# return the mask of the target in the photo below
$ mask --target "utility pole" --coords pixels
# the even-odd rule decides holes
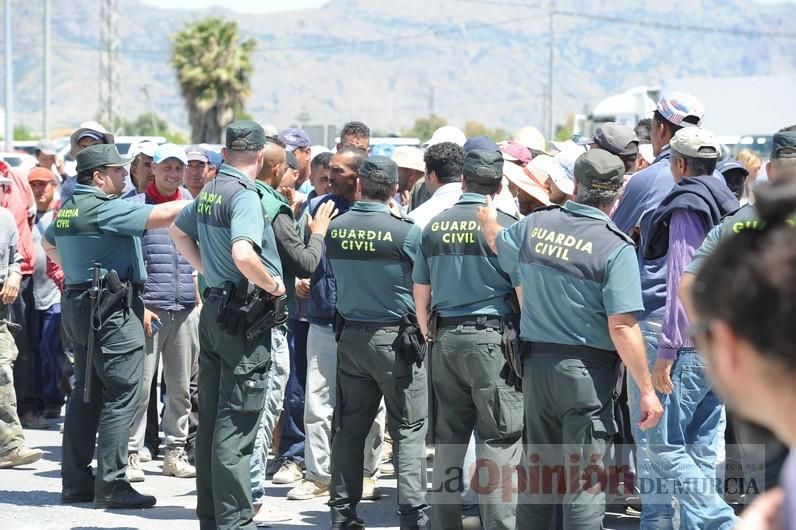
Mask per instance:
[[[430,84],[429,99],[429,116],[431,116],[435,114],[435,85],[433,82]]]
[[[5,142],[7,151],[13,150],[13,86],[12,35],[11,12],[11,0],[5,0],[5,81],[5,98],[4,102],[5,108]]]
[[[49,115],[50,95],[49,91],[50,81],[50,0],[44,0],[43,15],[44,32],[43,53],[43,102],[42,106],[43,112],[42,121],[42,135],[45,139],[49,137]]]
[[[116,107],[119,90],[118,65],[118,39],[117,35],[118,7],[118,0],[100,0],[100,37],[102,48],[100,55],[99,95],[100,104],[99,113],[99,119],[102,124],[113,131]]]
[[[555,28],[554,24],[555,8],[555,0],[550,0],[549,9],[549,58],[547,88],[547,115],[548,121],[547,140],[553,140],[555,132],[554,117],[554,72],[555,50]]]

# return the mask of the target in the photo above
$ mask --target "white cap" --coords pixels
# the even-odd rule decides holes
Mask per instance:
[[[546,142],[544,137],[540,131],[536,128],[531,126],[527,126],[517,131],[514,135],[514,141],[526,147],[532,151],[539,152],[546,152]]]
[[[706,130],[695,127],[688,127],[678,130],[670,142],[671,149],[682,155],[693,158],[714,159],[718,159],[721,153],[721,147],[714,134]]]
[[[80,124],[80,126],[70,137],[70,153],[74,158],[79,150],[78,141],[83,137],[89,135],[95,137],[103,143],[108,144],[114,144],[114,135],[107,131],[102,125],[95,121],[87,121]]]
[[[184,164],[187,165],[188,160],[184,149],[172,143],[164,143],[156,148],[153,158],[153,162],[158,164],[170,158],[174,158],[180,161]]]
[[[131,146],[127,154],[127,156],[133,159],[139,154],[143,154],[152,158],[154,157],[154,154],[157,148],[157,144],[150,140],[141,140]]]
[[[326,147],[322,145],[317,145],[317,144],[311,146],[311,160],[312,160],[318,155],[324,153],[329,153],[332,151]]]
[[[416,147],[408,146],[399,146],[394,149],[392,157],[393,160],[399,168],[403,168],[410,169],[422,172],[426,170],[424,159],[424,154],[422,150]]]
[[[454,126],[447,125],[437,129],[433,134],[431,138],[424,146],[426,147],[445,142],[451,142],[460,146],[463,147],[467,139],[463,131]]]

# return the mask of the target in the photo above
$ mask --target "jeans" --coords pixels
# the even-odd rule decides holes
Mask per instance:
[[[713,390],[707,376],[705,363],[694,349],[681,349],[671,371],[671,378],[675,388],[671,394],[662,398],[664,412],[658,427],[648,432],[648,444],[657,454],[652,460],[652,470],[674,494],[680,508],[680,528],[685,529],[705,528],[707,523],[714,529],[729,529],[738,521],[733,511],[723,500],[718,490],[716,467],[717,449],[717,437],[723,416],[723,404]]]
[[[290,366],[286,330],[281,326],[271,330],[271,336],[272,350],[271,354],[272,362],[266,392],[266,399],[265,408],[261,415],[253,453],[251,458],[252,498],[253,504],[261,504],[265,495],[266,465],[272,442],[273,431],[282,411],[285,385],[288,378]]]
[[[630,415],[636,450],[636,484],[649,484],[654,482],[657,477],[653,470],[652,461],[657,455],[648,445],[648,437],[652,430],[665,429],[663,420],[651,430],[645,431],[640,430],[637,426],[640,419],[640,391],[632,376],[628,381],[628,392]],[[672,530],[675,512],[670,499],[663,503],[662,494],[641,488],[640,495],[643,506],[640,521],[640,530]],[[662,326],[660,320],[646,320],[639,323],[645,344],[648,366],[651,372],[655,362]]]
[[[191,408],[189,386],[193,363],[199,352],[198,324],[199,320],[199,311],[195,308],[178,311],[167,311],[150,308],[158,314],[162,323],[161,329],[153,337],[146,337],[147,353],[144,362],[144,382],[148,383],[158,372],[158,365],[162,358],[167,395],[163,419],[163,427],[166,447],[170,449],[184,447],[188,433],[188,418]],[[143,449],[148,405],[150,400],[150,385],[143,384],[140,400],[127,449],[133,452]]]
[[[305,452],[306,478],[322,484],[329,484],[331,479],[331,461],[330,463],[332,418],[337,396],[336,382],[337,376],[337,345],[331,325],[311,324],[308,336],[307,349],[307,376],[304,414],[306,438]],[[376,476],[380,462],[386,411],[382,400],[376,418],[366,440],[363,476]]]
[[[304,463],[305,440],[304,423],[304,400],[307,370],[307,339],[309,328],[308,322],[292,319],[288,320],[288,332],[287,336],[290,356],[290,370],[285,390],[283,422],[279,447],[279,459],[284,460],[292,460],[299,463]]]
[[[45,408],[55,408],[59,409],[63,406],[65,397],[60,386],[64,374],[66,362],[66,357],[61,339],[61,304],[53,304],[50,308],[43,310],[37,310],[35,313],[33,337],[37,342],[37,346],[39,357],[39,382]]]

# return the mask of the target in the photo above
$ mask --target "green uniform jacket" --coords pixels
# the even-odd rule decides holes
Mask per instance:
[[[526,341],[567,345],[583,345],[606,350],[616,350],[609,335],[607,320],[608,315],[638,312],[643,309],[638,264],[631,240],[615,227],[607,215],[596,208],[569,201],[562,207],[555,206],[536,210],[521,221],[499,233],[497,243],[500,262],[505,270],[520,273],[523,292],[521,330],[521,338]]]
[[[99,263],[103,269],[116,271],[122,281],[143,284],[147,278],[140,240],[153,205],[136,204],[107,195],[96,187],[77,184],[73,194],[61,207],[56,218],[48,227],[44,235],[46,240],[57,247],[67,285],[91,283],[93,263]]]
[[[387,206],[381,203],[358,201],[349,210],[332,221],[326,237],[326,251],[337,286],[337,310],[346,320],[372,322],[395,322],[415,310],[412,294],[412,268],[420,241],[421,230],[409,220],[393,216]]]

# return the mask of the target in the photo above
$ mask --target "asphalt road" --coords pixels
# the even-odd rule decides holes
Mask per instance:
[[[25,430],[28,446],[40,448],[45,452],[44,459],[23,468],[0,470],[0,528],[5,530],[52,529],[176,529],[199,529],[194,510],[196,501],[194,480],[166,477],[161,474],[162,460],[157,460],[143,464],[147,481],[135,485],[141,492],[155,495],[158,500],[157,507],[146,510],[115,511],[95,510],[91,504],[63,505],[59,503],[60,485],[61,435],[59,431],[60,420],[52,420],[50,430]],[[284,498],[290,486],[275,485],[268,488],[269,501],[276,507],[296,515],[294,520],[270,527],[277,529],[292,529],[299,527],[328,528],[329,522],[326,498],[318,498],[306,501],[290,501]],[[396,484],[394,478],[381,478],[378,484],[384,496],[379,501],[362,503],[358,511],[369,528],[398,529],[398,520],[395,514]],[[638,519],[609,513],[605,522],[607,528],[621,530],[638,528]]]

